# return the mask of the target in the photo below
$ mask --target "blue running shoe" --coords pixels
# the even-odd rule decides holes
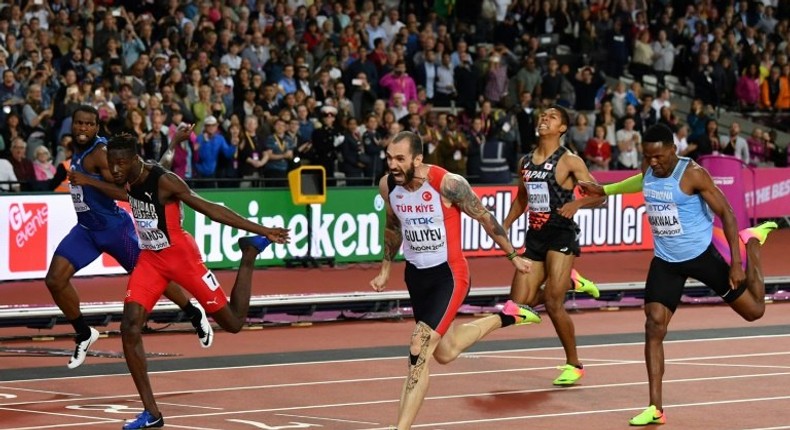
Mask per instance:
[[[162,415],[158,418],[153,417],[146,409],[141,414],[137,415],[135,419],[126,423],[123,427],[124,430],[131,429],[159,428],[164,427],[164,420]]]
[[[258,250],[259,253],[264,251],[271,243],[271,242],[267,237],[263,236],[250,236],[246,237],[243,237],[239,239],[238,243],[241,250],[247,247],[253,247]]]

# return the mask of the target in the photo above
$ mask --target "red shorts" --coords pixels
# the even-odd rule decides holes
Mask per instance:
[[[227,304],[228,300],[216,277],[204,264],[198,248],[192,236],[187,233],[182,236],[171,238],[171,246],[160,251],[142,250],[136,265],[130,276],[128,283],[125,302],[134,302],[140,304],[150,313],[164,292],[169,282],[174,282],[180,285],[196,298],[208,314],[215,313]]]

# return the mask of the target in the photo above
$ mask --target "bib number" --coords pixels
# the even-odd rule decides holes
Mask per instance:
[[[683,234],[683,229],[680,223],[677,205],[674,203],[646,203],[646,210],[648,217],[648,221],[651,226],[652,233],[654,237],[665,237],[678,236]]]
[[[544,182],[528,182],[526,183],[528,195],[528,208],[530,212],[551,212],[549,188],[548,187],[548,183]]]
[[[90,210],[90,208],[84,201],[84,192],[82,186],[75,186],[70,184],[70,191],[72,199],[73,204],[76,212],[85,212]]]

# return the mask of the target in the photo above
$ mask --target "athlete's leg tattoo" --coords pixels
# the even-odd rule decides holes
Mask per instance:
[[[431,328],[423,322],[418,322],[412,336],[410,348],[410,354],[409,373],[406,388],[407,393],[412,391],[416,385],[428,360],[428,348],[431,337]],[[415,347],[420,350],[415,351]]]

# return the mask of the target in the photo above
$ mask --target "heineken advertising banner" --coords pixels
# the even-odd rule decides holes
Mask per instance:
[[[200,196],[230,208],[253,222],[264,225],[284,227],[290,230],[291,241],[287,244],[273,244],[259,256],[259,265],[282,265],[283,258],[307,255],[308,233],[308,222],[312,231],[312,255],[316,257],[334,257],[337,262],[358,262],[379,260],[383,252],[381,235],[384,225],[384,202],[375,188],[337,188],[328,190],[326,203],[322,205],[311,205],[309,214],[306,206],[293,206],[289,190],[244,190],[200,191]],[[214,268],[235,267],[241,258],[236,240],[248,233],[213,222],[203,215],[185,206],[183,225],[186,230],[193,234],[208,266]]]

